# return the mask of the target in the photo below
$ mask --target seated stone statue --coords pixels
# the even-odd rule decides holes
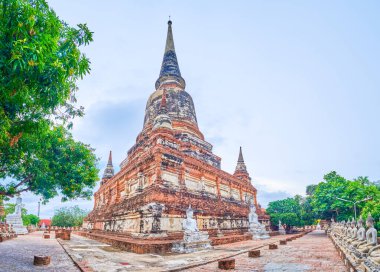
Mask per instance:
[[[354,218],[352,218],[351,225],[351,227],[350,234],[346,240],[347,243],[349,244],[354,240],[357,238],[357,231],[358,231],[356,226],[356,222],[355,222]]]
[[[250,205],[250,211],[248,216],[249,226],[249,232],[252,233],[254,239],[268,239],[269,237],[268,233],[266,230],[265,226],[258,221],[258,216],[256,212],[256,208],[254,204],[254,203],[251,202]]]
[[[364,255],[366,254],[377,245],[377,231],[374,227],[374,220],[371,215],[372,214],[368,214],[368,216],[366,222],[368,229],[366,233],[366,242],[358,245],[357,251],[361,253],[362,256],[366,256]]]
[[[365,229],[363,225],[363,220],[361,215],[357,225],[359,229],[357,230],[356,239],[354,239],[351,243],[351,244],[353,247],[357,247],[358,245],[364,241],[365,241],[366,236],[365,235]]]
[[[351,229],[350,224],[350,223],[348,220],[345,224],[344,231],[343,230],[344,238],[345,238],[349,236],[350,234]]]
[[[197,222],[196,221],[193,217],[193,211],[190,204],[190,206],[186,211],[186,220],[185,218],[182,225],[185,232],[198,232],[199,230],[197,226]]]
[[[207,231],[199,231],[196,220],[193,217],[193,211],[190,204],[189,207],[186,211],[186,217],[182,224],[184,231],[184,235],[183,240],[179,242],[173,243],[172,248],[172,252],[179,253],[189,253],[193,252],[212,248]]]
[[[334,234],[335,239],[336,243],[340,245],[345,237],[346,228],[346,224],[344,220],[341,222],[340,222],[336,231]]]
[[[380,246],[378,245],[372,246],[373,247],[368,250],[367,258],[363,261],[365,262],[361,265],[361,271],[380,271]],[[377,243],[377,232],[375,228],[375,231],[372,230],[373,239],[371,240],[375,240],[376,238],[376,245]],[[375,243],[374,241],[373,245]]]

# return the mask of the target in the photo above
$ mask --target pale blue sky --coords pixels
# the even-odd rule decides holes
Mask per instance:
[[[76,121],[73,132],[76,138],[93,146],[101,160],[100,167],[103,172],[109,149],[113,150],[114,164],[118,165],[125,156],[142,127],[146,100],[154,90],[154,83],[158,76],[165,43],[168,15],[172,16],[175,44],[181,72],[187,83],[187,90],[192,96],[195,104],[199,126],[208,141],[214,145],[214,153],[222,157],[222,169],[233,172],[241,144],[248,169],[258,190],[259,201],[265,205],[269,201],[304,192],[306,185],[321,181],[324,174],[333,170],[348,178],[367,175],[372,180],[380,180],[380,76],[380,1],[162,1],[131,1],[49,0],[50,4],[61,18],[72,24],[87,22],[94,35],[94,42],[84,50],[92,62],[92,72],[79,85],[78,102],[86,107],[86,117]],[[54,208],[79,203],[83,208],[92,209],[92,201],[74,201],[63,204],[57,198],[41,209],[41,217],[52,216]],[[24,198],[30,212],[36,212],[38,198],[25,193]]]

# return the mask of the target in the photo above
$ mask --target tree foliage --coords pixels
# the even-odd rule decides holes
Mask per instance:
[[[84,23],[73,28],[60,19],[44,0],[0,0],[0,161],[0,197],[11,197],[23,191],[31,191],[42,196],[45,201],[61,193],[63,200],[80,197],[89,197],[97,179],[96,158],[89,146],[74,140],[69,130],[72,126],[72,119],[77,116],[83,116],[83,108],[76,106],[77,81],[90,71],[90,60],[80,51],[80,47],[89,44],[92,40],[92,34]]]
[[[67,227],[81,226],[83,222],[84,217],[88,215],[88,211],[80,209],[79,206],[76,205],[72,207],[64,207],[57,210],[56,210],[54,215],[52,219],[52,226]]]
[[[334,171],[324,176],[324,181],[319,183],[311,197],[311,203],[315,212],[318,213],[320,218],[325,219],[330,219],[333,217],[339,220],[346,220],[354,216],[354,207],[352,202],[345,201],[340,199],[350,200],[354,202],[358,201],[357,206],[357,215],[359,215],[364,208],[369,206],[371,202],[380,202],[380,192],[377,186],[373,183],[369,181],[367,177],[359,177],[353,180],[348,180],[339,175]],[[366,201],[358,202],[368,197],[369,197],[373,200],[370,202]]]
[[[362,215],[365,219],[370,212],[376,221],[376,227],[380,230],[380,222],[378,221],[380,217],[380,190],[378,182],[372,182],[366,177],[359,177],[353,180],[349,180],[339,175],[334,170],[324,176],[324,181],[314,185],[310,185],[306,187],[306,197],[296,196],[291,198],[270,202],[267,211],[271,218],[272,225],[278,225],[278,220],[280,220],[285,224],[292,226],[299,226],[315,224],[316,221],[320,219],[329,220],[333,218],[338,221],[352,219],[354,216],[354,207],[352,201],[357,202],[357,216]],[[360,201],[369,198],[369,200]]]
[[[288,198],[281,200],[270,202],[266,211],[270,215],[271,219],[271,224],[277,227],[280,219],[283,224],[286,224],[288,230],[293,226],[297,226],[299,227],[312,224],[314,221],[311,210],[310,204],[308,199],[298,195],[292,198]]]
[[[32,214],[28,214],[24,216],[22,216],[23,222],[24,225],[26,226],[31,225],[35,225],[33,226],[37,225],[40,220],[40,218],[36,215]]]

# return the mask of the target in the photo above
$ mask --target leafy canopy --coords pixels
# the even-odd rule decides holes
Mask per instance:
[[[380,230],[380,223],[378,220],[380,217],[380,192],[379,183],[369,181],[367,177],[359,177],[353,180],[349,180],[339,175],[334,170],[324,176],[324,181],[314,185],[310,185],[306,187],[306,197],[297,196],[281,200],[270,202],[268,206],[267,212],[271,217],[271,221],[272,225],[278,226],[278,219],[288,226],[301,226],[314,224],[319,219],[329,220],[334,217],[337,221],[352,219],[354,216],[354,207],[353,203],[348,201],[357,202],[356,206],[357,210],[357,216],[361,215],[366,218],[369,212],[376,220],[376,227]]]
[[[292,226],[300,226],[309,225],[313,223],[314,219],[311,215],[311,210],[309,202],[307,198],[303,198],[302,196],[297,195],[292,198],[288,198],[281,200],[270,202],[266,211],[270,215],[271,219],[271,224],[277,227],[280,219],[283,224],[286,224],[288,229]]]
[[[353,180],[348,180],[333,171],[324,176],[324,181],[319,183],[311,196],[311,203],[315,212],[319,214],[321,218],[326,219],[337,218],[337,220],[348,220],[354,216],[354,206],[352,202],[356,202],[357,212],[357,217],[365,207],[371,205],[372,202],[379,202],[380,198],[380,190],[375,184],[369,181],[367,177],[359,177]],[[371,201],[360,201],[367,198],[371,198]],[[340,200],[342,199],[353,201],[351,202]]]
[[[80,197],[89,197],[98,177],[97,160],[90,146],[74,140],[69,130],[72,126],[72,119],[77,116],[83,116],[83,107],[76,107],[75,95],[78,89],[75,83],[90,71],[90,60],[78,49],[92,41],[92,34],[84,23],[73,28],[60,19],[44,0],[0,0],[0,192],[0,197],[11,197],[23,191],[31,191],[42,196],[45,201],[62,193],[63,200]]]
[[[64,207],[57,210],[56,210],[54,215],[52,219],[52,224],[53,226],[66,227],[81,226],[83,222],[84,217],[86,217],[88,213],[88,211],[80,209],[79,206],[76,205],[72,207]]]

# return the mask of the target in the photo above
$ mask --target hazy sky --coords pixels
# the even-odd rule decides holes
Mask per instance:
[[[379,1],[183,1],[139,1],[49,0],[50,4],[60,17],[72,25],[87,22],[94,35],[94,42],[84,49],[92,64],[92,72],[79,85],[78,102],[86,108],[86,116],[75,122],[73,133],[77,139],[92,145],[101,159],[99,167],[103,173],[109,150],[113,150],[114,165],[118,165],[126,156],[127,150],[134,144],[136,136],[142,129],[145,105],[158,76],[163,55],[166,36],[168,15],[172,18],[175,44],[181,72],[187,83],[187,90],[194,99],[199,126],[207,141],[214,145],[214,153],[222,158],[222,168],[228,172],[233,172],[241,145],[248,170],[258,191],[258,199],[265,206],[269,201],[296,194],[304,194],[306,185],[321,181],[324,175],[333,169],[347,178],[367,176],[372,180],[380,180],[380,36]],[[51,217],[55,208],[76,204],[88,209],[92,209],[93,201],[72,201],[61,205],[59,198],[41,207],[41,217]],[[37,197],[24,193],[24,201],[29,212],[37,213]]]

